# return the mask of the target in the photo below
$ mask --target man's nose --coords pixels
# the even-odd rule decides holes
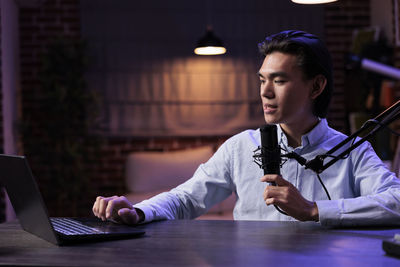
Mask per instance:
[[[262,91],[260,92],[262,97],[270,98],[274,98],[275,94],[274,93],[274,89],[272,83],[268,81],[265,81],[263,85],[262,83],[260,90]]]

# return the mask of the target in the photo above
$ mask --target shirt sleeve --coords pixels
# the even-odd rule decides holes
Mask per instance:
[[[356,151],[350,157],[351,163],[349,172],[349,182],[352,183],[353,189],[356,194],[355,198],[332,200],[324,200],[316,202],[319,210],[319,218],[322,225],[327,226],[347,226],[380,225],[400,225],[400,181],[393,173],[389,171],[376,154],[370,144],[366,143],[362,148]]]
[[[205,213],[214,205],[222,201],[231,195],[233,188],[233,184],[230,175],[232,166],[231,163],[230,141],[228,139],[206,163],[200,165],[192,177],[184,183],[168,192],[162,193],[151,198],[134,205],[134,207],[142,210],[145,215],[145,223],[156,220],[177,219],[193,219]]]

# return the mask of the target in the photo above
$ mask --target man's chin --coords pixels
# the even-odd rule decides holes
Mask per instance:
[[[278,124],[281,122],[275,118],[273,118],[270,116],[264,116],[264,121],[265,119],[266,124]]]

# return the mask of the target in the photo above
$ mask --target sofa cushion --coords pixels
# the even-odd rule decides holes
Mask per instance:
[[[128,155],[126,163],[126,185],[129,191],[135,193],[142,193],[166,190],[168,190],[184,182],[192,176],[200,164],[205,162],[213,155],[213,148],[210,146],[184,150],[163,152],[135,152]]]
[[[129,191],[125,196],[133,203],[137,203],[163,192],[168,191],[192,177],[193,174],[200,164],[206,162],[212,155],[214,150],[209,146],[192,149],[166,152],[134,152],[129,155],[126,162],[126,185]],[[207,214],[200,217],[201,218],[209,219],[215,217],[221,219],[232,219],[232,211],[237,198],[233,194],[224,201],[212,207]]]

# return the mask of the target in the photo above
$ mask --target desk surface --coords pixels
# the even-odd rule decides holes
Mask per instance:
[[[72,246],[58,247],[23,231],[17,222],[0,224],[0,265],[78,266],[131,266],[135,264],[139,266],[153,265],[172,266],[269,266],[336,266],[400,266],[400,260],[386,255],[382,248],[382,240],[393,237],[394,233],[399,233],[400,229],[387,228],[371,229],[366,228],[352,229],[326,229],[315,223],[285,222],[237,221],[223,221],[180,220],[158,222],[140,226],[146,230],[145,236],[134,239],[81,244]]]

